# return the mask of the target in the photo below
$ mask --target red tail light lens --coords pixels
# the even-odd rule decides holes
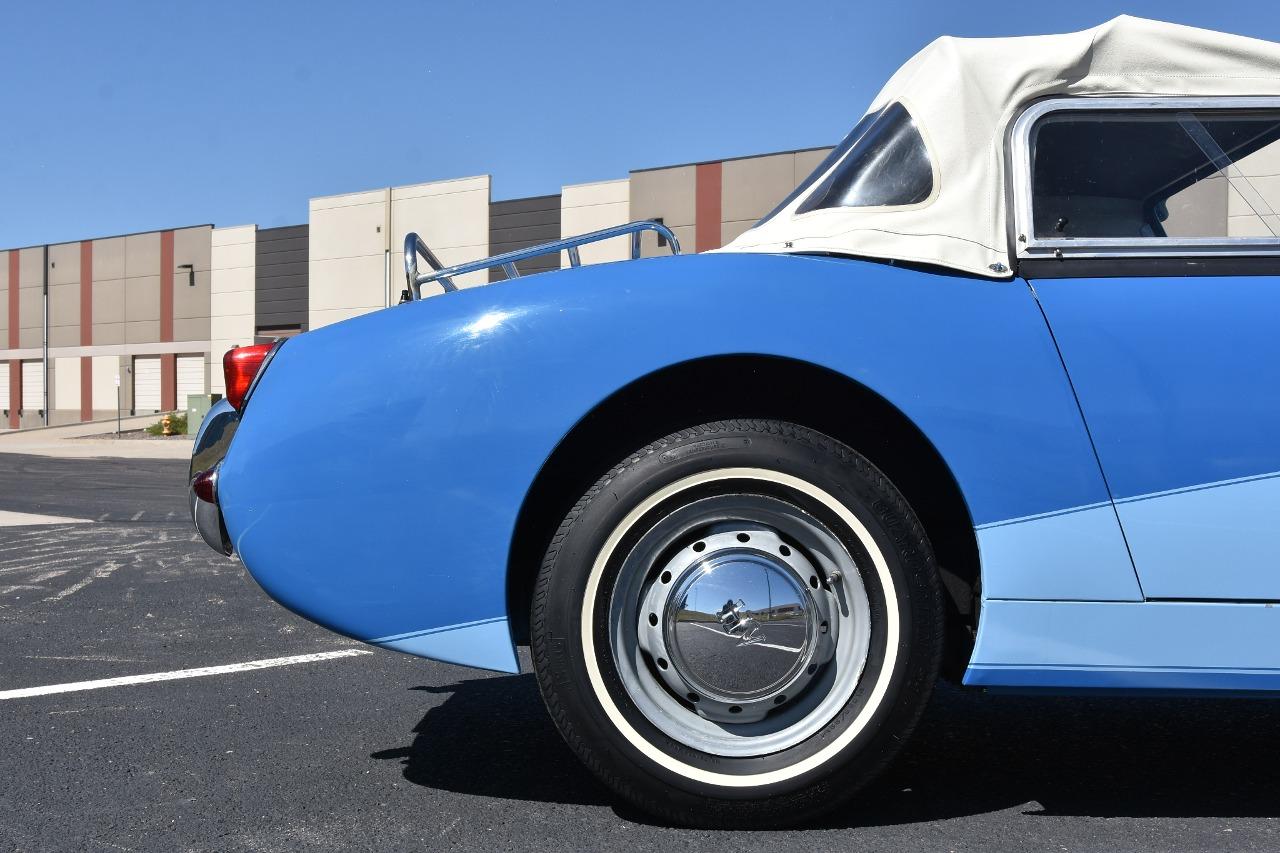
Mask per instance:
[[[224,355],[223,363],[226,393],[226,399],[237,411],[241,410],[246,395],[259,369],[272,348],[272,343],[233,348]]]
[[[192,483],[192,488],[197,497],[208,503],[217,503],[217,469],[215,468],[198,473]]]

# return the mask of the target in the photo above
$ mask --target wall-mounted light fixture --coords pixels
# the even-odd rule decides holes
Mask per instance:
[[[657,244],[659,248],[666,247],[668,242],[661,232],[657,232]],[[660,225],[664,224],[664,217],[655,217],[650,220]]]
[[[182,264],[177,266],[177,271],[186,271],[188,275],[188,282],[190,287],[194,287],[196,283],[194,273],[194,265],[189,263],[187,264]]]

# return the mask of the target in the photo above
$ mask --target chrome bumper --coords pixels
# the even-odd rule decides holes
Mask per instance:
[[[222,518],[221,510],[217,502],[208,502],[197,496],[193,487],[189,484],[188,499],[191,515],[196,528],[204,540],[211,548],[229,556],[234,552]]]
[[[188,501],[190,514],[197,530],[205,542],[213,549],[228,556],[233,553],[233,546],[227,532],[218,501],[218,473],[239,422],[239,413],[224,400],[215,404],[202,423],[196,437],[188,479]],[[195,492],[194,485],[197,476],[213,471],[213,501],[202,500]]]

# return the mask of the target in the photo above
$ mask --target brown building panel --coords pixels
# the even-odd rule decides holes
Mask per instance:
[[[15,349],[19,348],[19,252],[11,249],[8,253],[8,349]]]
[[[22,348],[37,348],[42,345],[44,321],[44,301],[43,288],[45,276],[45,250],[43,246],[19,249],[10,254],[18,256],[19,329],[18,346]]]
[[[696,244],[696,165],[686,165],[667,168],[632,171],[630,177],[630,220],[660,220],[672,230],[686,252],[693,250]],[[650,232],[641,237],[641,252],[644,257],[670,254],[670,249],[660,244],[656,235]]]
[[[92,295],[93,273],[93,241],[82,241],[80,247],[80,346],[87,346],[92,345],[93,304]]]
[[[176,361],[177,355],[172,353],[160,355],[161,377],[161,411],[173,411],[177,409],[176,398],[177,394],[176,383]]]
[[[174,231],[163,231],[161,236],[159,266],[160,284],[159,310],[160,330],[160,342],[173,342],[174,298]]]
[[[8,363],[8,368],[10,372],[10,398],[8,403],[9,413],[9,428],[18,429],[20,425],[19,413],[21,408],[22,393],[21,361],[16,359],[11,359]]]
[[[83,355],[80,359],[80,420],[89,421],[93,419],[92,357]]]

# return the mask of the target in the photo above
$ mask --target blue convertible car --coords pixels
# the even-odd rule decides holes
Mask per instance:
[[[520,252],[444,269],[416,234],[407,239],[407,302],[270,346],[235,349],[226,358],[228,396],[202,424],[192,465],[192,513],[206,541],[239,558],[272,598],[320,624],[371,644],[472,667],[518,672],[516,645],[528,643],[545,702],[569,745],[604,782],[640,807],[676,821],[743,826],[798,820],[843,801],[885,765],[912,729],[940,672],[972,688],[1220,693],[1280,692],[1280,44],[1123,17],[1084,33],[1011,39],[939,39],[902,67],[830,157],[765,219],[719,252],[581,267],[580,244],[664,227],[643,222],[530,250],[568,252],[569,269],[457,292],[454,277],[492,265],[514,274]]]

